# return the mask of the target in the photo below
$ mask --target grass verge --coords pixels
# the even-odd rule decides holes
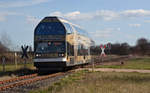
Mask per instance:
[[[97,68],[111,68],[124,69],[143,69],[147,70],[145,69],[150,70],[150,57],[146,57],[144,58],[137,58],[131,59],[124,63],[126,64],[122,65],[99,65],[95,67]]]
[[[132,73],[126,73],[108,72],[92,72],[84,71],[80,71],[76,73],[64,78],[61,80],[53,84],[47,88],[42,89],[40,90],[32,91],[29,93],[149,93],[150,89],[150,74]]]
[[[27,63],[29,64],[26,64],[26,68],[24,68],[24,64],[18,64],[17,69],[14,64],[7,64],[5,67],[5,72],[3,72],[3,68],[1,64],[0,66],[0,77],[3,76],[11,76],[12,74],[15,75],[19,76],[22,75],[30,74],[31,72],[31,74],[35,72],[35,66],[34,68],[33,64],[29,63],[31,64]]]
[[[16,66],[13,64],[6,64],[5,67],[5,71],[14,71],[19,69],[24,68],[24,64],[18,64],[16,69]],[[35,69],[34,68],[33,64],[29,63],[25,65],[27,66],[26,67],[31,69]],[[0,72],[4,71],[3,70],[3,66],[1,65],[0,65]]]

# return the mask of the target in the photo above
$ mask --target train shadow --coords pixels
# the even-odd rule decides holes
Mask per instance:
[[[38,71],[38,75],[40,76],[47,75],[57,73],[60,71]]]
[[[62,72],[64,73],[70,71],[68,70],[76,69],[72,67],[69,68],[68,66],[67,68],[65,68],[61,70],[37,70],[37,72],[39,76],[52,74]]]
[[[0,77],[3,76],[9,76],[13,75],[18,76],[22,76],[32,74],[37,73],[37,70],[30,69],[26,68],[22,68],[14,71],[4,71],[6,72],[0,71]]]

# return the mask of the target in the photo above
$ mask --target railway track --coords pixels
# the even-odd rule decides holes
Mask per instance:
[[[27,75],[16,78],[11,79],[2,81],[0,81],[0,91],[5,91],[5,90],[20,86],[26,85],[32,83],[43,80],[54,77],[63,75],[66,73],[60,72],[52,74],[42,76],[38,76],[38,74]]]
[[[32,75],[27,75],[14,78],[6,80],[0,81],[0,86],[4,85],[5,84],[17,81],[30,78],[37,76],[39,74],[30,74]]]

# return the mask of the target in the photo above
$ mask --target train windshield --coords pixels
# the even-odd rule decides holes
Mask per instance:
[[[65,42],[42,42],[37,44],[36,53],[64,53],[65,51]]]
[[[64,26],[63,27],[62,23],[58,22],[43,22],[45,23],[41,23],[36,27],[35,31],[35,35],[65,35],[66,32]]]

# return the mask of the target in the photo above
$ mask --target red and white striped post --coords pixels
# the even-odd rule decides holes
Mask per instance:
[[[105,51],[106,45],[100,45],[100,47],[102,51],[100,57],[102,60],[103,63],[103,57],[107,56],[106,55],[104,49]]]

